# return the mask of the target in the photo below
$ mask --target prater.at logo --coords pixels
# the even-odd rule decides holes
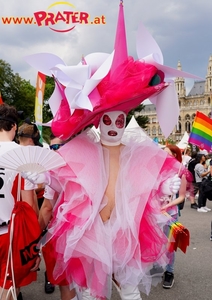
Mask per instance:
[[[46,11],[38,11],[34,13],[34,17],[38,26],[48,26],[52,30],[58,32],[67,32],[73,30],[77,24],[83,24],[88,25],[88,24],[92,25],[105,24],[105,16],[94,17],[91,21],[90,16],[87,12],[77,11],[74,5],[70,3],[65,1],[57,2],[52,4],[48,7]]]

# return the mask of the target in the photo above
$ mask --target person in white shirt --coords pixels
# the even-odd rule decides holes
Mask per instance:
[[[184,154],[182,156],[182,163],[186,168],[188,165],[189,160],[190,162],[191,156],[191,152],[190,148],[186,148],[184,151]]]
[[[15,204],[15,199],[17,192],[16,180],[18,173],[7,169],[0,168],[0,199],[1,197],[0,206],[0,250],[1,248],[0,257],[0,290],[1,300],[11,300],[12,298],[11,294],[7,296],[9,288],[12,286],[12,282],[7,275],[5,286],[4,283],[7,260],[9,243],[8,226],[11,216],[12,211]],[[14,148],[21,146],[13,141],[15,137],[17,128],[18,119],[18,115],[16,109],[6,104],[2,104],[0,107],[0,155],[1,155]],[[25,179],[21,187],[21,195],[22,201],[25,201],[34,208],[34,185]],[[35,279],[33,275],[34,272],[30,272],[29,276],[33,279],[30,281],[34,281]],[[38,266],[37,262],[35,266],[31,271],[35,271]]]
[[[201,187],[202,183],[203,180],[210,174],[210,170],[205,170],[203,163],[206,161],[206,156],[203,154],[198,154],[197,158],[199,162],[196,165],[194,170],[195,172],[195,176],[196,184],[198,185],[199,191],[198,203],[198,207],[197,211],[200,212],[207,212],[211,210],[206,205],[207,198],[206,197],[202,191]]]

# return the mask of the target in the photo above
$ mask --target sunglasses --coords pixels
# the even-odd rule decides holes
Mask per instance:
[[[54,145],[50,145],[49,148],[52,150],[57,150],[62,146],[65,144],[52,144]]]

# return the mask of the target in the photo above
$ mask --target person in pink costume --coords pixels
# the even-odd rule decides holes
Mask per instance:
[[[53,216],[48,228],[47,240],[51,240],[54,245],[54,254],[56,261],[53,273],[55,280],[67,280],[70,285],[79,287],[82,292],[82,299],[110,299],[113,282],[117,288],[122,300],[141,299],[140,291],[148,294],[154,282],[150,272],[155,262],[164,268],[167,263],[166,249],[167,239],[163,232],[163,227],[167,221],[166,216],[161,214],[160,199],[163,195],[177,194],[181,180],[176,175],[179,169],[179,162],[162,150],[149,138],[142,137],[140,128],[125,132],[126,114],[147,98],[153,99],[157,106],[167,100],[173,106],[168,115],[166,127],[161,126],[170,132],[177,121],[178,102],[174,85],[164,81],[166,70],[171,74],[186,76],[183,72],[169,68],[145,58],[136,61],[127,55],[122,1],[121,0],[115,46],[115,53],[109,56],[96,53],[83,58],[80,64],[72,68],[67,66],[57,57],[51,54],[39,54],[26,58],[30,64],[47,75],[52,72],[56,84],[54,93],[49,101],[54,116],[51,125],[53,134],[63,140],[71,140],[57,151],[66,162],[66,166],[48,173],[38,174],[29,172],[22,175],[35,183],[44,182],[58,192],[59,196],[53,212]],[[91,125],[100,126],[100,135],[96,135],[92,129],[86,127]],[[161,113],[166,113],[163,105],[158,112],[164,126],[165,117],[161,118]],[[155,46],[159,53],[157,57],[161,58],[162,54]]]
[[[124,131],[126,116],[122,111],[114,111],[103,114],[100,123],[100,139],[93,134],[91,130],[87,130],[76,137],[58,150],[68,164],[54,172],[43,174],[28,174],[28,179],[36,182],[42,179],[51,186],[60,191],[60,197],[55,207],[52,220],[48,228],[48,233],[55,242],[56,265],[54,271],[54,278],[64,278],[71,284],[77,285],[82,288],[83,299],[110,299],[112,278],[120,291],[121,299],[141,299],[139,289],[149,294],[152,279],[149,272],[155,262],[164,267],[167,263],[166,248],[167,240],[162,230],[162,226],[167,220],[161,216],[160,197],[165,193],[175,193],[179,188],[181,179],[174,177],[179,167],[178,163],[151,141],[147,139],[142,141],[139,132],[122,138]]]

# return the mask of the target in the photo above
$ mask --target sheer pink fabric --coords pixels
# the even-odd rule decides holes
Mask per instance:
[[[116,185],[116,204],[109,220],[104,223],[98,213],[104,205],[104,193],[108,180],[108,150],[92,139],[86,131],[78,136],[58,150],[68,164],[53,175],[62,182],[64,191],[61,195],[54,212],[54,216],[50,225],[49,231],[56,243],[57,262],[54,271],[55,278],[62,276],[67,279],[69,283],[75,283],[82,287],[89,287],[93,295],[100,299],[110,298],[112,272],[120,285],[129,284],[134,286],[140,283],[144,286],[144,291],[148,294],[150,290],[152,279],[148,274],[154,262],[158,262],[162,266],[166,266],[166,247],[167,239],[162,230],[162,226],[167,220],[163,218],[160,212],[159,192],[161,183],[169,177],[174,176],[179,168],[179,164],[175,159],[168,157],[166,152],[162,150],[150,140],[141,141],[141,139],[133,136],[127,139],[121,150],[120,161],[120,169]]]

